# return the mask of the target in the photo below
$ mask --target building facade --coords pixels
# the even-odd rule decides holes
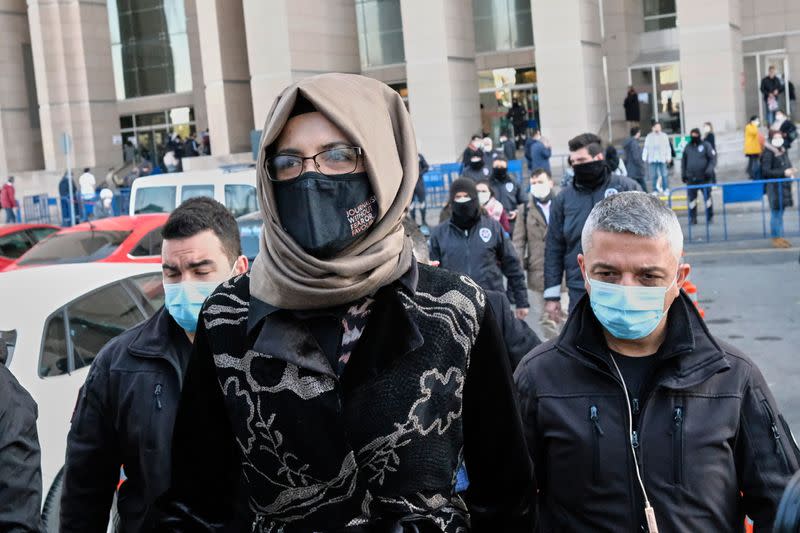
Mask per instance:
[[[285,86],[303,77],[331,71],[359,73],[387,82],[407,100],[421,150],[431,162],[455,161],[472,134],[514,129],[508,114],[515,101],[525,110],[526,128],[540,127],[559,153],[566,152],[566,140],[578,132],[591,131],[616,141],[625,136],[628,128],[622,104],[629,85],[637,89],[642,125],[658,118],[668,132],[678,134],[709,121],[721,133],[740,131],[749,116],[766,114],[758,85],[771,65],[788,86],[779,104],[793,113],[788,82],[800,77],[800,2],[796,0],[558,0],[175,0],[0,0],[0,76],[0,173],[42,169],[61,172],[66,163],[61,137],[70,134],[73,166],[103,169],[122,166],[127,144],[135,147],[137,156],[158,160],[168,137],[209,130],[214,157],[250,151],[252,130],[261,129],[273,100]]]

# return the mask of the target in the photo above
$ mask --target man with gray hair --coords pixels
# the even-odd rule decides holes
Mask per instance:
[[[798,468],[800,453],[760,371],[746,355],[712,336],[689,298],[680,290],[690,273],[690,265],[681,262],[683,236],[676,215],[656,198],[641,192],[625,192],[607,198],[593,208],[582,231],[582,253],[577,258],[588,291],[571,314],[560,336],[538,347],[521,362],[515,373],[527,443],[534,465],[539,531],[740,531],[744,514],[752,518],[758,531],[770,531],[785,484]]]

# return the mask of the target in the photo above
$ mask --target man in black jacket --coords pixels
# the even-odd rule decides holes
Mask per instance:
[[[762,94],[764,103],[764,109],[766,114],[767,126],[771,127],[775,118],[775,110],[779,104],[778,100],[780,95],[785,89],[784,85],[781,80],[776,74],[776,70],[774,66],[768,67],[768,75],[761,80],[760,86],[760,90]],[[775,98],[775,108],[771,111],[769,105],[770,98]]]
[[[559,338],[541,345],[522,361],[515,374],[529,451],[535,465],[539,531],[654,531],[656,523],[659,531],[741,531],[744,514],[754,520],[757,531],[769,532],[785,485],[798,466],[798,449],[761,373],[747,356],[712,336],[689,298],[680,290],[691,270],[681,262],[683,235],[676,215],[654,196],[630,191],[608,198],[594,208],[582,231],[583,251],[578,260],[589,294],[578,303]]]
[[[503,230],[499,223],[484,213],[478,202],[476,184],[467,178],[459,178],[451,184],[450,191],[451,219],[434,228],[430,240],[430,259],[438,262],[442,268],[465,274],[471,278],[484,289],[505,292],[503,277],[507,277],[509,286],[513,292],[517,318],[523,319],[528,315],[529,305],[523,270],[511,239]]]
[[[0,531],[24,533],[29,532],[40,532],[42,528],[40,516],[41,510],[42,488],[40,461],[40,448],[36,429],[37,409],[36,403],[5,366],[0,361]]]
[[[492,174],[489,181],[495,197],[503,206],[509,219],[511,228],[509,234],[513,234],[513,229],[517,218],[519,205],[524,204],[527,200],[527,195],[519,184],[508,172],[508,161],[503,157],[499,157],[494,160]]]
[[[570,311],[585,293],[584,284],[576,258],[581,251],[581,233],[584,223],[595,204],[607,197],[620,192],[640,189],[637,183],[626,177],[611,175],[606,163],[601,139],[594,134],[586,133],[569,140],[570,158],[575,174],[573,181],[563,189],[553,201],[546,240],[544,275],[544,287],[545,309],[555,323],[563,323],[563,314],[560,303],[562,282],[565,272],[570,301]]]
[[[690,131],[691,141],[684,150],[682,160],[682,181],[689,185],[709,185],[701,189],[704,199],[707,224],[713,221],[713,207],[710,184],[715,181],[714,171],[716,164],[716,153],[713,147],[707,142],[702,140],[699,128],[695,128]],[[690,224],[697,224],[697,198],[699,189],[688,189],[689,213]]]
[[[123,465],[126,479],[119,490],[117,505],[122,529],[127,532],[150,531],[144,522],[149,506],[169,487],[172,430],[184,375],[191,351],[199,310],[206,296],[220,283],[232,276],[247,271],[248,260],[242,255],[238,225],[224,206],[209,198],[195,198],[186,201],[171,214],[163,229],[162,259],[165,306],[152,317],[109,342],[98,354],[82,389],[68,438],[66,467],[61,505],[61,532],[105,533],[113,498]]]

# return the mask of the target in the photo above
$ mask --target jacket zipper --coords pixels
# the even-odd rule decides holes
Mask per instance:
[[[599,412],[596,405],[592,405],[590,408],[590,420],[593,426],[593,478],[595,483],[600,482],[600,437],[604,435],[604,433],[599,422]]]
[[[682,484],[683,441],[683,429],[684,415],[682,406],[676,406],[673,411],[673,430],[672,434],[673,446],[673,472],[674,482],[677,486]]]
[[[161,394],[162,396],[162,386],[160,383],[155,385],[154,393],[154,397],[156,404],[157,409],[160,410],[162,409]]]
[[[781,438],[780,432],[778,428],[776,419],[770,406],[768,400],[764,399],[761,402],[767,416],[773,438],[775,444],[775,448],[774,452],[779,459],[781,464],[787,472],[789,469],[788,462],[780,440]]]

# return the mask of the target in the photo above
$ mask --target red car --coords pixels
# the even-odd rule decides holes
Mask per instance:
[[[0,271],[15,261],[41,240],[50,235],[62,229],[57,226],[46,224],[13,224],[0,227]]]
[[[62,229],[36,245],[14,262],[3,270],[9,271],[28,267],[55,264],[98,262],[121,262],[158,263],[161,259],[161,231],[168,217],[168,214],[147,214],[149,215],[124,216],[102,219]]]

